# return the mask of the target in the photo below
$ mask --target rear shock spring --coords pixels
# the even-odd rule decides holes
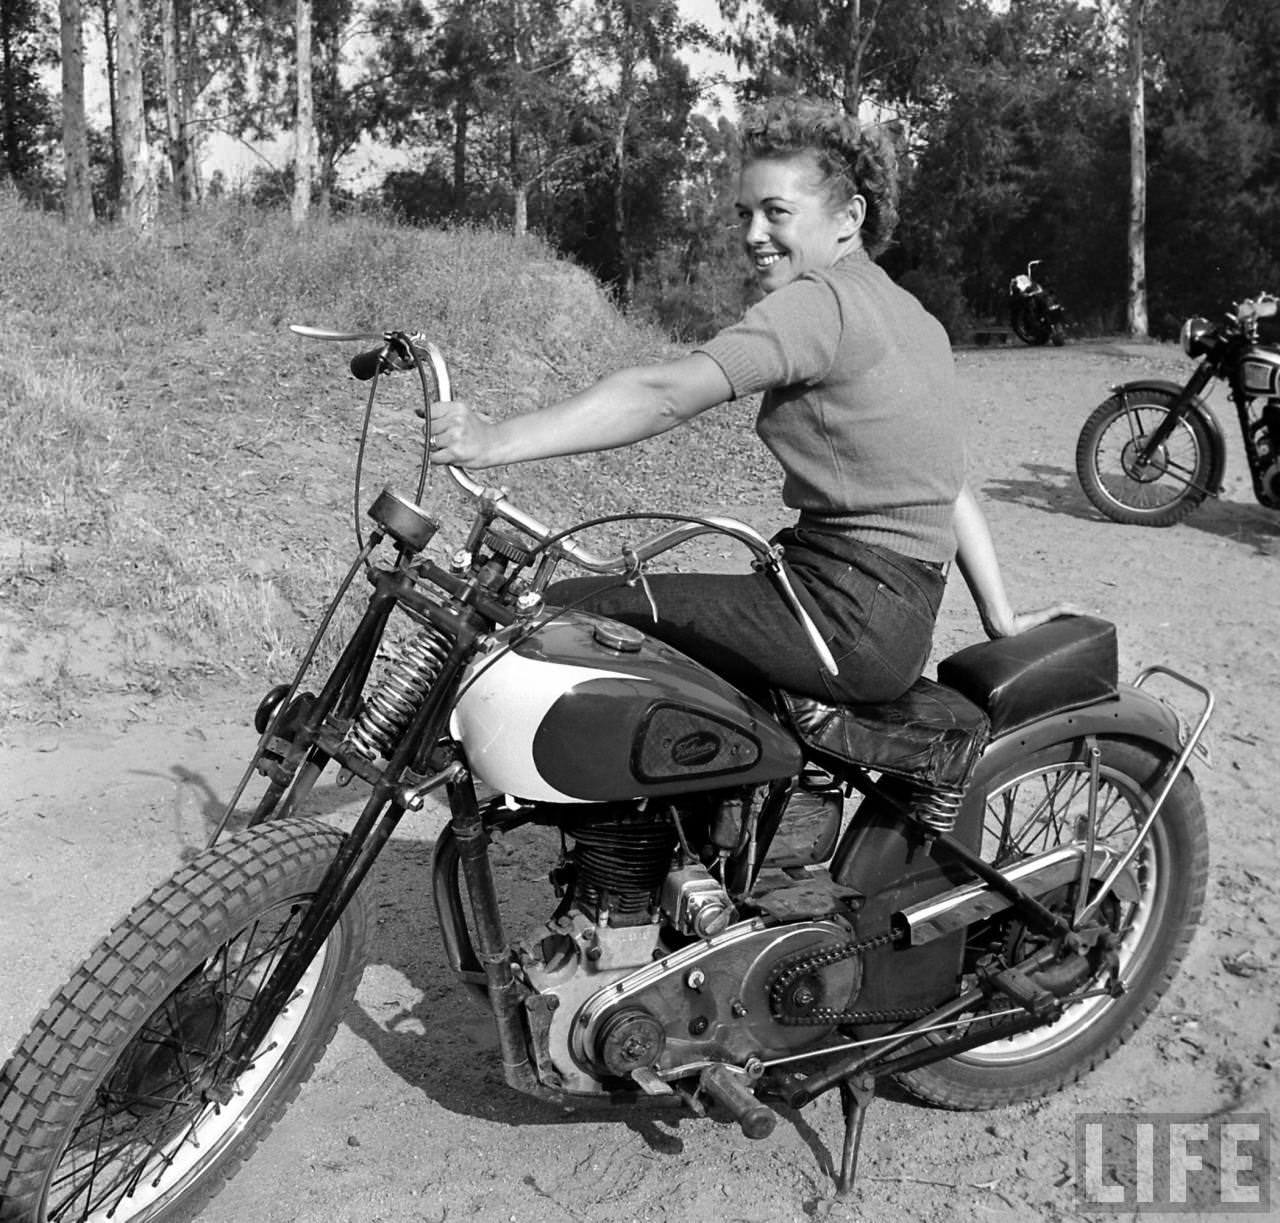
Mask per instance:
[[[953,831],[958,819],[962,796],[961,791],[918,786],[913,795],[911,812],[916,820],[934,834],[943,835]]]
[[[438,676],[453,642],[449,635],[428,624],[387,656],[384,674],[372,694],[367,696],[344,741],[345,745],[371,761],[380,754],[388,757],[393,753],[403,733]]]

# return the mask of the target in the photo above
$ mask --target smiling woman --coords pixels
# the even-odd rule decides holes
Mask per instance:
[[[494,421],[465,403],[442,404],[433,417],[434,461],[477,468],[622,446],[664,432],[724,402],[762,393],[756,431],[783,468],[782,501],[798,514],[796,524],[776,537],[839,666],[835,675],[823,669],[769,575],[660,574],[648,579],[648,591],[595,578],[561,583],[547,591],[551,603],[571,603],[644,628],[751,692],[769,686],[841,703],[893,700],[913,685],[927,660],[948,565],[957,554],[989,628],[1001,636],[1053,616],[1055,608],[1017,618],[1009,607],[981,512],[964,487],[964,441],[955,398],[952,356],[943,327],[871,260],[890,239],[897,216],[897,178],[891,141],[835,108],[787,98],[747,116],[742,126],[742,166],[736,201],[745,251],[765,296],[741,320],[679,360],[620,371],[540,411]]]

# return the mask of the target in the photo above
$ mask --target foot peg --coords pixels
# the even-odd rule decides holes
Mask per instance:
[[[737,1121],[744,1136],[751,1139],[763,1139],[771,1134],[778,1119],[777,1114],[768,1106],[757,1099],[750,1086],[751,1080],[746,1072],[724,1063],[718,1063],[703,1070],[699,1079],[699,1089],[706,1092],[729,1111]]]

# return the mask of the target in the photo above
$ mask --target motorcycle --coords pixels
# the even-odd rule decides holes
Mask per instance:
[[[1095,409],[1083,426],[1076,448],[1076,472],[1089,501],[1110,520],[1129,525],[1168,526],[1183,520],[1208,497],[1221,493],[1227,448],[1221,426],[1202,394],[1214,378],[1225,382],[1236,409],[1255,497],[1262,506],[1280,510],[1280,350],[1259,343],[1259,320],[1276,315],[1277,297],[1266,293],[1239,303],[1216,324],[1200,316],[1187,319],[1180,332],[1182,351],[1199,362],[1184,386],[1164,379],[1144,379],[1113,387],[1111,396]]]
[[[206,848],[119,921],[47,1006],[0,1076],[3,1219],[164,1221],[192,1217],[246,1159],[313,1071],[358,985],[368,922],[365,876],[402,817],[443,794],[450,815],[435,844],[430,884],[448,965],[495,1027],[505,1084],[562,1109],[669,1109],[737,1124],[746,1139],[766,1139],[780,1114],[838,1090],[845,1124],[835,1194],[852,1193],[864,1117],[880,1083],[891,1077],[920,1099],[955,1110],[1007,1106],[1069,1085],[1128,1040],[1171,984],[1201,915],[1209,855],[1203,802],[1191,772],[1215,703],[1209,689],[1160,665],[1119,681],[1115,626],[1095,617],[1063,617],[1020,636],[961,648],[895,702],[841,707],[783,692],[751,697],[640,629],[546,600],[548,582],[562,563],[644,586],[653,559],[708,532],[739,542],[772,577],[825,667],[835,667],[776,546],[729,517],[622,513],[555,530],[464,471],[430,465],[430,405],[450,398],[449,368],[422,335],[387,331],[350,368],[371,383],[354,484],[359,508],[364,446],[379,379],[394,370],[417,373],[426,417],[415,498],[383,488],[355,524],[357,551],[292,680],[270,688],[252,716],[258,742]],[[553,861],[542,918],[531,929],[511,930],[489,843],[513,832],[547,839]],[[305,814],[308,797],[326,768],[368,787],[368,798],[347,834]],[[425,506],[432,473],[444,470],[469,497],[473,517],[462,547],[436,555],[439,524]],[[796,795],[812,784],[823,801],[859,797],[836,840],[787,838]],[[658,532],[603,552],[580,542],[587,526],[627,533],[640,518],[658,520]],[[360,605],[350,633],[322,649],[348,600]],[[294,326],[304,337],[356,343],[363,334]],[[372,587],[365,601],[350,592],[359,577]]]
[[[1011,326],[1017,336],[1029,345],[1042,346],[1051,340],[1055,347],[1065,343],[1065,309],[1051,292],[1033,278],[1033,269],[1042,261],[1034,260],[1028,263],[1026,272],[1014,276],[1010,281],[1008,299]]]

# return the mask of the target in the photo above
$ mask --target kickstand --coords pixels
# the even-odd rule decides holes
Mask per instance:
[[[845,1122],[845,1131],[840,1170],[836,1183],[836,1198],[841,1201],[851,1195],[856,1174],[860,1143],[866,1113],[875,1095],[875,1080],[873,1076],[864,1074],[840,1082],[839,1087]]]

